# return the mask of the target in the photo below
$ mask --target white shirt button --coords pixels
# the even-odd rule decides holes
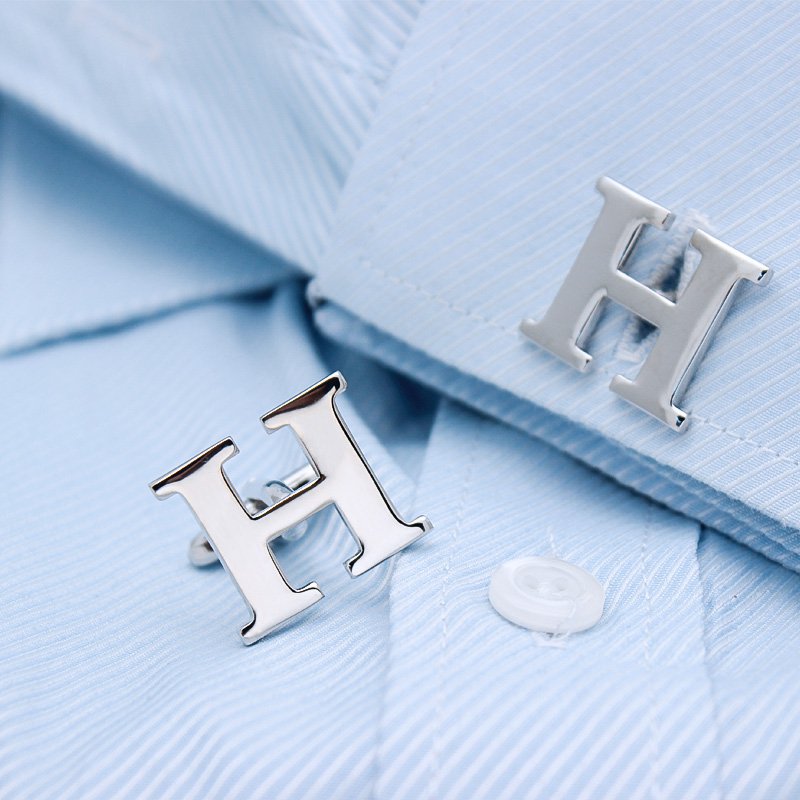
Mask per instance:
[[[488,597],[496,611],[508,620],[527,629],[545,633],[571,633],[585,630],[596,624],[602,616],[604,604],[604,589],[592,575],[582,568],[559,559],[540,557],[522,557],[505,562],[493,573]]]

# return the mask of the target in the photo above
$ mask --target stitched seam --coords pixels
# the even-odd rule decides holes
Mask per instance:
[[[643,652],[648,675],[649,703],[648,725],[651,745],[651,756],[650,761],[652,780],[650,791],[652,796],[659,797],[661,793],[658,781],[660,764],[660,753],[656,715],[656,705],[657,699],[653,680],[654,676],[653,671],[651,645],[652,627],[651,623],[652,613],[652,601],[646,565],[647,552],[651,530],[653,511],[652,503],[648,503],[642,541],[640,557],[640,564],[645,600],[645,612]]]
[[[706,612],[706,602],[707,596],[699,552],[700,544],[700,539],[704,532],[705,526],[699,524],[698,529],[697,544],[695,550],[696,567],[700,586],[701,598],[701,610],[703,662],[708,681],[712,723],[714,727],[713,736],[715,755],[715,772],[718,786],[717,797],[724,796],[724,788],[722,766],[722,753],[721,726],[716,688],[713,678],[713,671],[709,660],[708,619]]]
[[[553,526],[549,525],[547,531],[548,542],[550,549],[552,558],[559,558],[558,554],[554,535]]]
[[[390,682],[392,678],[392,666],[393,652],[395,648],[393,633],[395,609],[394,592],[396,585],[394,577],[403,555],[403,550],[393,558],[394,567],[389,574],[389,588],[387,594],[387,633],[388,639],[383,667],[381,699],[381,706],[378,718],[378,727],[374,755],[371,762],[372,778],[369,796],[373,800],[377,797],[378,784],[382,774],[382,757],[385,740],[386,719],[388,705],[387,701]]]
[[[337,67],[346,73],[355,77],[366,79],[377,85],[383,84],[392,70],[393,65],[383,68],[370,61],[350,60],[343,54],[330,47],[327,43],[313,41],[301,31],[294,29],[273,18],[269,18],[268,23],[272,30],[282,38],[284,46],[293,48],[303,55],[309,55],[323,65],[329,65]],[[410,29],[402,46],[394,54],[398,57],[412,31]],[[266,2],[259,2],[258,6],[267,6]],[[417,15],[412,26],[416,23]]]
[[[475,6],[470,4],[456,29],[446,50],[442,55],[435,78],[432,82],[426,99],[419,111],[413,126],[405,142],[400,151],[399,159],[389,176],[375,205],[375,210],[366,229],[365,243],[374,237],[377,221],[386,208],[391,192],[399,177],[401,171],[407,162],[417,143],[417,136],[426,116],[431,108],[442,77],[446,70],[451,56],[460,40],[467,23],[471,19]],[[357,259],[366,263],[366,245]]]
[[[531,639],[534,645],[541,648],[565,649],[567,642],[571,634],[567,632],[556,631],[555,633],[544,633],[536,631],[531,631]],[[555,559],[560,558],[556,545],[553,526],[549,525],[546,532],[550,557]],[[573,608],[570,617],[574,616],[577,607],[573,604]]]
[[[372,781],[370,789],[370,799],[376,800],[379,782],[382,774],[383,749],[385,744],[389,693],[393,655],[396,645],[393,633],[395,608],[394,595],[394,576],[405,553],[401,551],[393,560],[394,566],[389,576],[387,620],[388,639],[381,697],[381,708],[378,720],[378,729],[375,745],[375,752],[372,761]],[[408,44],[417,28],[422,11],[420,8],[402,44],[398,49],[383,81],[388,82],[407,48]],[[435,412],[428,439],[429,446],[432,438],[434,427],[442,412],[442,405],[439,401]],[[412,498],[415,504],[419,492],[422,469],[418,478],[414,483]],[[373,112],[370,124],[375,120]]]
[[[160,60],[164,50],[163,42],[159,38],[125,18],[116,14],[113,8],[91,0],[83,0],[74,5],[70,12],[69,22],[91,32],[106,37],[110,43],[119,45],[121,43],[131,48],[133,52],[144,55],[146,62],[154,64]]]
[[[481,315],[463,308],[407,280],[390,274],[372,264],[366,257],[362,256],[359,260],[361,265],[392,283],[408,288],[428,299],[438,303],[454,313],[496,330],[510,337],[518,338],[520,332],[516,329],[510,329],[492,320]],[[730,438],[741,443],[746,444],[756,451],[770,455],[782,462],[800,469],[800,461],[792,458],[774,449],[760,443],[747,436],[743,436],[708,418],[692,413],[690,417],[691,423],[705,425]],[[599,366],[594,369],[597,374],[601,374],[607,377],[614,377],[617,373],[607,368]]]
[[[621,472],[615,472],[612,477],[624,486],[630,487],[642,494],[649,493],[642,488],[639,467],[645,467],[647,478],[659,481],[661,495],[651,495],[660,503],[675,507],[674,497],[690,496],[691,503],[676,506],[681,513],[701,520],[710,527],[720,529],[733,525],[736,532],[733,537],[751,547],[764,552],[767,557],[793,569],[797,568],[797,554],[777,539],[767,537],[758,526],[774,522],[787,527],[793,525],[785,515],[771,515],[763,511],[758,511],[759,518],[764,518],[767,522],[753,523],[737,509],[743,505],[742,501],[734,499],[736,507],[732,510],[720,490],[714,488],[712,497],[701,496],[696,488],[685,485],[683,479],[692,477],[671,467],[676,477],[668,477],[654,467],[638,461],[639,457],[652,460],[649,456],[636,452],[634,458],[629,458]],[[348,328],[342,327],[342,320],[335,311],[333,317],[323,311],[317,313],[316,318],[322,327],[341,341],[403,371],[412,370],[420,379],[443,392],[447,396],[482,412],[487,411],[472,395],[439,380],[433,372],[424,352],[415,346],[403,342],[403,353],[386,350],[385,339],[375,338],[382,332],[370,322],[362,320],[363,330],[371,337],[367,346]],[[526,426],[517,413],[505,412],[492,402],[493,413],[507,424],[559,447],[578,460],[609,475],[608,466],[620,453],[615,450],[616,455],[599,457],[594,446],[589,456],[569,446],[570,437],[545,435],[542,425]],[[491,387],[510,395],[521,402],[524,398],[499,387]],[[614,449],[627,446],[611,439]],[[725,524],[720,523],[716,515],[724,515]],[[627,473],[635,473],[640,480],[636,480]],[[339,307],[342,313],[349,313],[343,307]],[[444,365],[448,370],[456,367]],[[469,374],[472,379],[481,380]]]
[[[439,604],[441,608],[440,619],[441,632],[438,665],[437,669],[438,675],[434,717],[435,721],[431,763],[431,777],[428,796],[433,800],[440,796],[438,789],[441,779],[442,764],[441,757],[443,746],[444,715],[446,678],[445,669],[447,663],[448,631],[448,592],[458,537],[464,521],[466,501],[470,490],[477,458],[477,446],[473,447],[465,472],[464,482],[458,500],[458,510],[451,537],[446,561],[443,570]],[[479,422],[479,432],[482,427]]]
[[[365,243],[356,259],[360,265],[393,284],[405,287],[463,317],[517,339],[519,332],[516,328],[511,330],[493,320],[464,308],[404,278],[395,276],[373,264],[366,254],[369,241],[375,237],[377,220],[386,208],[391,191],[416,144],[418,133],[427,114],[431,108],[435,95],[452,54],[455,50],[476,6],[471,4],[457,28],[447,49],[440,62],[438,71],[425,102],[419,112],[413,127],[401,151],[398,162],[387,180],[376,203],[376,209],[366,228]],[[791,458],[746,436],[741,435],[707,418],[692,413],[691,418],[692,424],[706,425],[729,438],[749,446],[758,452],[764,453],[792,466],[800,468],[800,461]],[[601,367],[596,370],[607,377],[613,377],[616,373]]]

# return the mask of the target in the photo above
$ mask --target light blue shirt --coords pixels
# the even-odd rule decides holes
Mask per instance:
[[[595,798],[790,798],[800,792],[800,576],[796,354],[790,345],[798,316],[795,284],[798,80],[793,6],[584,4],[191,4],[0,4],[0,376],[4,454],[1,460],[0,796],[12,798]],[[286,432],[266,439],[259,416],[336,368],[349,378],[343,412],[367,458],[402,513],[426,513],[436,528],[391,562],[352,582],[341,567],[354,542],[335,513],[318,515],[301,541],[274,545],[291,584],[317,580],[327,595],[311,612],[251,649],[239,645],[242,602],[222,569],[194,570],[185,559],[195,524],[184,503],[155,503],[147,483],[228,434],[241,450],[229,464],[232,481],[280,477],[303,463],[301,450]],[[591,346],[601,369],[588,376],[573,372],[517,335],[518,320],[544,312],[600,208],[592,186],[606,173],[680,214],[668,239],[646,238],[635,267],[647,276],[660,270],[665,247],[682,249],[697,222],[777,272],[768,290],[743,290],[690,387],[691,428],[678,437],[607,392],[608,373],[632,370],[647,344],[622,313],[610,312]],[[503,561],[523,555],[556,556],[588,569],[607,591],[603,618],[587,632],[553,637],[516,628],[493,611],[487,596],[490,575]]]

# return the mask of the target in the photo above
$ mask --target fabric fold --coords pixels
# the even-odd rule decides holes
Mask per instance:
[[[795,399],[800,378],[800,351],[790,344],[800,321],[800,291],[792,255],[798,247],[796,187],[800,178],[793,133],[800,115],[800,73],[784,32],[797,16],[792,6],[771,5],[764,14],[736,2],[723,17],[710,5],[654,7],[643,14],[627,14],[625,5],[507,4],[433,4],[424,10],[394,72],[392,83],[355,163],[336,218],[332,242],[320,264],[311,297],[343,309],[356,326],[371,326],[385,338],[379,348],[386,362],[401,369],[406,347],[436,365],[422,371],[434,386],[489,413],[496,413],[554,442],[625,483],[796,568],[800,551],[800,434]],[[776,278],[768,288],[743,287],[682,400],[691,415],[688,430],[679,436],[608,390],[614,374],[635,375],[649,339],[613,302],[592,339],[593,369],[587,375],[574,371],[519,335],[522,318],[540,319],[566,275],[602,204],[593,185],[605,173],[774,269]],[[652,254],[672,252],[686,225],[661,238],[648,236],[638,279],[678,293],[686,276],[673,275]],[[463,376],[468,387],[456,393],[447,375]],[[696,260],[687,254],[679,269],[690,269]]]
[[[391,561],[353,581],[342,564],[355,550],[354,541],[333,509],[317,514],[301,541],[274,543],[276,556],[293,586],[316,580],[327,595],[311,612],[252,648],[242,647],[238,631],[247,613],[232,583],[220,568],[194,569],[185,554],[197,527],[189,507],[177,500],[158,504],[147,483],[224,436],[231,434],[241,450],[225,467],[237,488],[251,478],[279,478],[302,464],[302,452],[288,430],[267,437],[259,416],[333,370],[315,347],[298,286],[287,285],[263,302],[222,302],[185,311],[102,336],[87,337],[0,360],[0,381],[4,387],[4,434],[11,446],[0,467],[0,483],[15,488],[3,498],[3,613],[0,623],[0,658],[3,686],[0,781],[7,797],[81,798],[185,796],[369,798],[385,669]],[[351,386],[342,398],[343,415],[382,484],[403,514],[411,514],[413,484],[357,412],[349,396],[376,378],[376,367],[352,358],[347,367]],[[402,408],[382,409],[384,427],[402,423]]]
[[[717,534],[705,531],[698,550],[699,525],[624,489],[552,448],[494,420],[445,402],[436,418],[419,489],[419,501],[448,522],[434,536],[400,556],[390,592],[391,657],[380,739],[379,798],[649,797],[711,797],[790,796],[799,779],[788,753],[797,753],[799,737],[773,734],[779,695],[789,703],[776,716],[790,715],[800,699],[786,669],[797,653],[795,592],[798,576]],[[516,627],[498,615],[487,600],[490,576],[505,560],[532,555],[559,558],[590,571],[606,588],[604,617],[590,631],[553,637]],[[775,763],[775,771],[751,769],[753,739],[747,732],[766,715],[772,718],[759,739],[759,763]],[[751,643],[754,632],[733,622],[742,613],[755,613],[768,628],[755,634],[764,647]]]
[[[325,240],[331,214],[355,153],[395,60],[415,22],[419,7],[417,0],[397,0],[376,4],[220,3],[197,3],[188,14],[178,3],[108,3],[80,0],[69,2],[3,3],[0,7],[0,91],[168,193],[286,260],[309,268]]]

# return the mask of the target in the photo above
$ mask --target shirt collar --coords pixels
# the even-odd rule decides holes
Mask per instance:
[[[312,8],[292,3],[239,5],[199,4],[188,17],[171,4],[102,5],[94,2],[41,4],[0,8],[0,90],[6,96],[0,110],[0,191],[3,211],[0,237],[0,353],[136,320],[211,298],[263,290],[290,275],[309,273],[327,237],[330,215],[376,101],[415,20],[419,4],[400,0],[359,9],[345,3]]]

